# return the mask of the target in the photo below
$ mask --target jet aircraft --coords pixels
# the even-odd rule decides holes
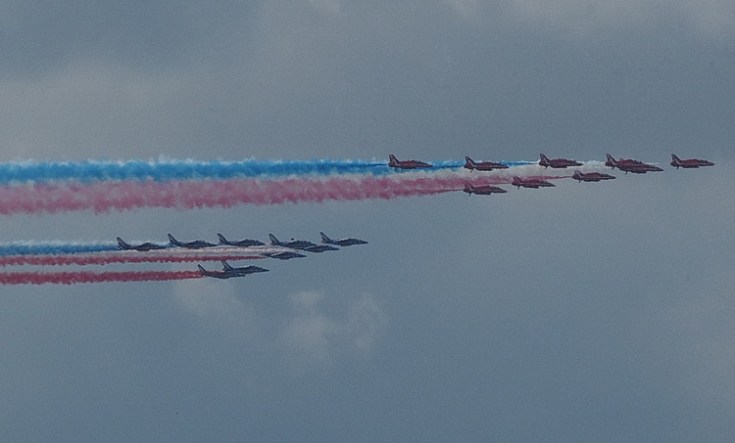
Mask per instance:
[[[315,245],[300,249],[307,252],[318,253],[329,251],[336,251],[340,249],[336,247],[331,245],[325,244],[315,244]]]
[[[168,234],[168,238],[171,244],[175,246],[180,247],[191,249],[198,249],[217,246],[215,244],[211,243],[201,240],[197,240],[189,242],[181,242],[176,239],[170,234]]]
[[[390,154],[388,166],[393,168],[400,169],[417,169],[430,168],[433,166],[430,164],[422,161],[414,160],[399,160],[392,154]]]
[[[165,246],[149,242],[147,242],[137,245],[133,245],[129,244],[124,241],[119,237],[117,237],[118,247],[123,250],[128,250],[145,251],[165,249]]]
[[[286,260],[294,258],[302,258],[307,256],[299,253],[295,251],[281,251],[277,252],[264,252],[259,255],[267,257],[274,258],[282,260]]]
[[[219,233],[217,235],[219,239],[219,243],[223,245],[242,247],[261,246],[265,244],[262,242],[257,240],[245,239],[237,241],[231,241],[225,238],[223,234]]]
[[[572,177],[572,178],[578,180],[579,183],[583,181],[588,182],[598,182],[604,180],[615,179],[616,177],[608,174],[595,172],[583,173],[576,169]]]
[[[606,154],[607,159],[605,165],[614,169],[616,167],[622,171],[640,174],[650,172],[663,171],[663,169],[654,165],[644,163],[638,160],[628,159],[616,159],[609,154]]]
[[[316,244],[309,241],[297,240],[292,240],[288,242],[282,242],[277,239],[273,234],[269,234],[270,241],[273,246],[278,246],[290,248],[295,249],[305,250],[310,247],[316,246]]]
[[[490,171],[494,169],[507,169],[508,166],[502,163],[486,161],[476,162],[469,157],[470,156],[465,156],[465,160],[464,168],[472,170],[486,171]]]
[[[354,238],[332,239],[327,236],[322,232],[319,233],[322,239],[322,243],[326,244],[342,246],[342,247],[347,246],[363,244],[369,243],[366,241]]]
[[[685,168],[698,168],[702,166],[713,166],[714,164],[713,162],[706,160],[693,158],[691,159],[685,159],[683,160],[679,158],[674,154],[670,155],[672,156],[671,166],[678,168],[680,167]]]
[[[518,187],[520,190],[520,187],[531,188],[537,189],[541,187],[554,187],[555,185],[547,181],[541,179],[533,178],[527,178],[513,177],[512,185]]]
[[[562,158],[550,159],[543,153],[540,153],[540,158],[539,165],[541,166],[555,168],[565,168],[571,166],[581,166],[582,164],[574,160],[566,159]]]
[[[463,191],[469,195],[473,194],[482,195],[489,195],[495,193],[506,193],[507,191],[497,186],[487,185],[481,185],[477,186],[467,183],[464,187]]]
[[[264,272],[269,272],[269,270],[261,267],[255,266],[250,265],[245,267],[232,267],[226,260],[221,261],[223,268],[223,272],[230,272],[245,275]]]
[[[199,263],[198,267],[200,274],[204,276],[220,279],[226,279],[240,277],[244,277],[248,274],[239,272],[233,269],[233,270],[211,271],[207,270]]]

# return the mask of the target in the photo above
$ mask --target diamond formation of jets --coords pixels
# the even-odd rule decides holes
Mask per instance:
[[[606,159],[605,165],[614,169],[617,168],[627,173],[628,172],[639,174],[643,174],[649,172],[654,172],[663,171],[663,169],[657,166],[632,159],[616,159],[609,154],[606,154],[607,161]]]
[[[432,168],[431,164],[422,161],[416,160],[398,160],[393,154],[389,154],[389,159],[388,166],[392,168],[399,169],[423,169]]]
[[[607,174],[603,173],[595,172],[584,173],[576,169],[572,177],[574,179],[579,181],[577,182],[597,182],[605,180],[615,179],[617,177]]]
[[[538,164],[546,168],[550,167],[553,168],[564,168],[572,166],[582,166],[582,163],[573,160],[561,158],[549,159],[544,153],[540,153],[540,159]]]
[[[503,163],[487,161],[476,162],[468,156],[465,156],[465,163],[463,167],[467,169],[473,170],[484,171],[490,171],[496,169],[506,169],[509,167]]]
[[[364,240],[354,238],[332,239],[322,232],[319,233],[322,239],[322,243],[330,245],[335,245],[343,247],[348,246],[364,244],[367,244],[368,242]]]
[[[670,164],[677,169],[682,168],[688,169],[693,168],[698,168],[704,166],[714,166],[713,162],[707,160],[692,158],[683,160],[674,154],[671,155],[672,160]]]
[[[507,191],[502,188],[497,186],[487,185],[474,185],[467,183],[464,187],[463,191],[469,195],[473,194],[482,195],[490,195],[496,193],[506,193]]]

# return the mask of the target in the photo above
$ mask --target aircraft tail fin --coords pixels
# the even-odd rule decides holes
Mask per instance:
[[[220,244],[227,245],[231,243],[225,238],[223,234],[219,233],[217,233],[217,234],[219,241]]]
[[[269,237],[272,245],[280,245],[280,241],[271,233],[269,233]]]
[[[465,156],[465,163],[464,168],[470,169],[474,169],[475,167],[475,162],[469,156]]]
[[[672,160],[670,164],[678,169],[681,164],[681,160],[676,155],[672,153],[671,156]]]
[[[540,153],[540,158],[539,165],[546,167],[550,164],[548,157],[543,153]]]
[[[613,156],[608,153],[606,155],[607,162],[606,163],[614,167],[615,164],[616,166],[617,161],[615,160]]]
[[[120,248],[123,249],[130,249],[131,247],[131,245],[122,240],[120,237],[117,237],[117,242]]]
[[[221,262],[224,270],[229,271],[229,270],[233,270],[233,268],[226,260],[222,260]]]
[[[333,240],[327,236],[327,235],[322,232],[320,232],[321,240],[322,238],[322,243],[328,244],[333,243]]]
[[[172,245],[179,246],[180,246],[181,243],[173,237],[173,235],[169,233],[170,234],[167,234],[169,241]]]
[[[197,265],[199,271],[202,275],[206,275],[206,274],[208,271],[200,264]]]
[[[389,166],[394,167],[398,164],[398,160],[393,154],[389,154]]]

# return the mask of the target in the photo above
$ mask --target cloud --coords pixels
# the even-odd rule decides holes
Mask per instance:
[[[339,355],[350,354],[365,355],[371,352],[386,323],[386,317],[379,304],[371,294],[364,294],[354,300],[350,300],[341,314],[328,314],[323,294],[315,291],[298,292],[290,297],[292,314],[285,323],[280,334],[281,343],[294,362],[302,364],[329,364]]]

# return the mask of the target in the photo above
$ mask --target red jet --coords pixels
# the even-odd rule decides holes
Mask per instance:
[[[622,158],[617,160],[609,154],[606,154],[607,160],[604,164],[614,169],[616,167],[622,171],[640,174],[650,172],[663,171],[662,168],[636,160],[630,159],[624,159]]]
[[[465,156],[466,161],[464,167],[471,170],[490,171],[494,169],[506,169],[509,167],[506,165],[501,163],[495,162],[486,161],[478,162],[473,161],[469,156]]]
[[[713,162],[706,160],[691,158],[693,159],[679,159],[675,154],[671,154],[672,160],[670,164],[678,169],[679,167],[686,168],[698,168],[702,166],[713,166],[714,164]]]
[[[584,181],[587,182],[598,182],[604,180],[615,179],[616,177],[611,175],[597,172],[583,173],[576,169],[572,177],[580,182]]]
[[[581,166],[582,164],[574,160],[566,159],[562,158],[550,159],[543,153],[540,153],[540,159],[539,164],[540,166],[556,168],[565,168],[571,166]]]
[[[512,185],[518,187],[520,190],[520,187],[531,188],[537,189],[541,187],[554,187],[555,185],[547,181],[541,179],[533,178],[527,178],[513,177]]]
[[[469,195],[473,194],[482,195],[489,195],[495,193],[506,193],[507,191],[502,188],[496,186],[488,185],[481,185],[477,186],[467,183],[464,187],[463,191]]]
[[[414,169],[431,168],[432,165],[428,163],[416,160],[399,160],[392,154],[390,154],[388,166],[393,168],[402,169]]]

